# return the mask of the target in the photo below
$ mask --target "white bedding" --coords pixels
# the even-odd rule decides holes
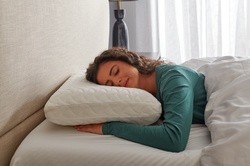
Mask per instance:
[[[203,149],[201,160],[203,165],[232,165],[247,166],[250,162],[250,59],[229,57],[229,56],[218,59],[214,62],[200,68],[199,71],[204,72],[206,76],[205,83],[208,95],[208,101],[205,112],[205,120],[211,135],[212,142],[210,145]]]
[[[27,136],[18,149],[12,159],[11,166],[78,166],[80,165],[95,166],[99,165],[104,166],[128,166],[132,165],[143,166],[163,166],[170,165],[183,166],[183,164],[191,166],[192,165],[200,165],[201,149],[210,143],[210,135],[207,129],[204,125],[192,125],[191,132],[187,148],[184,152],[178,153],[173,153],[160,150],[135,143],[112,136],[108,135],[98,135],[76,131],[73,127],[65,127],[57,125],[45,120]]]

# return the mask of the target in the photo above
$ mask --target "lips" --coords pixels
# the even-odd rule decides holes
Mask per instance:
[[[129,79],[129,77],[125,82],[124,87],[127,87]]]

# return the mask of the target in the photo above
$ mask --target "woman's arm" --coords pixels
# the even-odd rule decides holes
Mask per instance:
[[[179,152],[184,150],[186,146],[189,136],[193,113],[193,89],[190,82],[181,73],[177,72],[173,72],[169,79],[164,79],[159,88],[161,88],[161,93],[163,113],[164,120],[162,125],[148,126],[132,124],[120,122],[111,122],[103,124],[89,125],[80,127],[79,131],[85,131],[100,134],[108,134],[112,135],[145,145],[168,151],[175,152]],[[102,129],[102,132],[99,130]]]
[[[192,85],[186,77],[177,71],[173,71],[167,79],[163,79],[159,88],[161,88],[161,93],[163,113],[164,120],[162,125],[152,126],[145,126],[125,123],[119,122],[115,122],[105,123],[102,130],[104,134],[111,134],[128,140],[160,149],[168,151],[177,152],[183,151],[185,149],[188,139],[192,122],[193,110],[193,102],[194,98],[193,89]]]
[[[74,126],[75,129],[82,132],[88,132],[96,134],[103,134],[102,129],[103,124],[91,124],[87,125],[80,125]]]

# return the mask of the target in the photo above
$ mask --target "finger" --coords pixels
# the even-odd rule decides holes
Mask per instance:
[[[74,126],[75,129],[79,131],[81,131],[85,129],[85,127],[80,125],[76,126]]]

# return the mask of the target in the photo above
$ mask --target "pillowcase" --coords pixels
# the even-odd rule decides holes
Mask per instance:
[[[46,104],[44,109],[45,113],[45,117],[50,121],[56,124],[63,125],[80,125],[100,123],[115,121],[127,122],[132,123],[146,125],[152,124],[158,120],[161,114],[161,104],[153,95],[146,91],[140,89],[120,87],[115,87],[99,85],[90,82],[85,79],[85,75],[82,73],[71,76],[53,95],[52,95]]]

